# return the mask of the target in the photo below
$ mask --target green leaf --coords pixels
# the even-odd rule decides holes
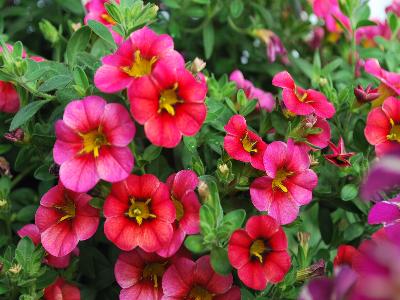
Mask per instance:
[[[226,249],[219,247],[215,247],[211,250],[210,259],[213,270],[222,275],[226,275],[230,274],[232,268],[229,262],[227,251]]]
[[[154,160],[158,158],[161,153],[162,149],[161,147],[153,146],[155,145],[150,145],[145,149],[143,154],[142,159],[149,162]]]
[[[181,7],[179,3],[179,1],[175,0],[162,0],[162,1],[166,6],[171,8],[178,9]]]
[[[93,30],[93,32],[106,42],[111,48],[113,50],[117,49],[116,48],[116,45],[114,40],[108,28],[104,25],[98,22],[93,20],[89,20],[88,22],[88,26]]]
[[[72,80],[72,78],[70,76],[66,75],[57,75],[53,77],[52,77],[44,82],[43,84],[39,86],[38,90],[41,92],[47,92],[58,89],[63,88],[69,84]]]
[[[31,239],[27,237],[23,237],[19,242],[15,251],[15,258],[18,264],[20,264],[25,272],[29,272],[30,271],[30,267],[32,263],[32,258],[35,247]]]
[[[34,175],[35,178],[42,181],[48,181],[54,179],[55,179],[54,175],[50,174],[49,171],[49,165],[44,164],[40,166],[35,170]]]
[[[246,216],[246,211],[243,209],[238,209],[230,212],[226,214],[223,218],[222,225],[220,226],[228,228],[230,232],[232,232],[237,229],[241,227],[243,223]]]
[[[258,100],[249,100],[245,106],[241,108],[239,112],[242,116],[246,116],[253,112],[256,107],[258,103]]]
[[[197,254],[201,254],[207,251],[207,249],[203,242],[203,237],[200,235],[192,235],[187,237],[184,243],[186,248],[192,252],[193,253]]]
[[[100,209],[102,209],[104,204],[105,200],[104,198],[95,197],[91,199],[89,203],[92,207]]]
[[[333,231],[333,225],[330,212],[326,207],[320,205],[319,207],[318,216],[319,226],[322,239],[326,244],[329,244],[332,239]]]
[[[233,0],[230,5],[230,12],[233,18],[237,18],[241,15],[243,11],[244,5],[242,1],[243,0]]]
[[[67,0],[69,1],[61,0],[56,0],[56,2],[66,10],[78,15],[82,15],[84,12],[82,4],[83,3],[79,0]]]
[[[353,199],[357,197],[358,193],[358,189],[356,185],[352,184],[346,184],[341,190],[341,199],[345,201],[348,201]]]
[[[214,229],[215,229],[217,225],[217,221],[215,217],[213,209],[209,206],[209,205],[205,204],[201,206],[200,211],[200,223],[201,233],[205,236],[209,235],[214,233]]]
[[[37,207],[37,205],[27,205],[29,206],[25,206],[20,210],[19,210],[16,216],[16,219],[17,221],[27,223],[34,219],[34,217]]]
[[[248,290],[244,288],[241,289],[241,294],[242,300],[254,300],[256,299],[254,295]]]
[[[79,52],[83,52],[87,47],[88,46],[91,34],[91,29],[87,26],[83,26],[73,34],[67,45],[66,54],[66,59],[68,63],[68,64],[73,65],[74,63],[77,58]]]
[[[214,33],[214,28],[212,22],[209,22],[203,29],[203,41],[205,56],[206,59],[209,59],[211,56],[213,51],[215,38]]]
[[[58,275],[57,271],[56,271],[52,269],[48,268],[43,275],[39,276],[36,281],[36,288],[39,289],[43,289],[47,287],[53,283],[57,277]]]
[[[184,144],[189,151],[193,154],[196,154],[197,152],[197,140],[195,136],[184,136],[183,138]]]
[[[9,130],[12,131],[24,124],[32,118],[40,109],[43,106],[51,100],[40,100],[28,104],[28,105],[21,108],[17,113],[12,120]]]
[[[343,237],[346,242],[350,242],[359,237],[363,234],[365,226],[364,224],[358,223],[353,223],[355,224],[351,224],[344,230]]]
[[[398,25],[398,21],[397,16],[393,13],[389,13],[387,18],[388,20],[389,26],[392,32],[396,32]]]
[[[365,20],[361,20],[357,23],[356,28],[357,29],[361,27],[371,26],[375,26],[378,25],[374,22],[370,20],[366,19]]]

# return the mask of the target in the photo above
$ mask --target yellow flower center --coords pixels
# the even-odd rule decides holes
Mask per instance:
[[[99,150],[102,146],[106,145],[110,145],[109,144],[106,137],[102,132],[102,128],[100,125],[99,128],[95,130],[91,131],[87,133],[78,133],[79,135],[83,140],[83,148],[80,152],[80,154],[86,154],[93,153],[93,154],[96,159],[99,155]]]
[[[296,86],[294,91],[296,96],[300,102],[304,102],[306,99],[308,95],[306,92],[302,92],[298,91],[297,87]]]
[[[160,113],[164,110],[168,112],[170,115],[174,116],[175,114],[175,108],[174,106],[178,103],[183,103],[183,101],[179,99],[178,95],[177,95],[176,91],[178,87],[178,83],[175,83],[173,87],[173,88],[165,90],[161,93],[159,100],[159,104],[158,113]]]
[[[140,50],[136,50],[134,54],[134,61],[131,66],[126,66],[121,68],[125,73],[132,77],[138,78],[144,76],[151,74],[153,65],[157,61],[157,57],[155,56],[154,56],[149,60],[145,58],[141,55]]]
[[[159,280],[163,275],[165,271],[167,262],[163,263],[151,263],[145,266],[144,271],[143,269],[142,277],[145,279],[149,279],[152,281],[155,288],[158,288],[159,284]]]
[[[130,218],[134,218],[139,225],[141,225],[143,221],[143,219],[156,218],[156,215],[150,213],[149,203],[151,202],[151,199],[147,199],[145,202],[141,201],[136,201],[135,197],[130,197],[131,206],[130,207],[127,214]]]
[[[66,201],[63,205],[59,206],[54,206],[54,207],[64,214],[60,219],[59,222],[61,222],[65,220],[72,219],[75,217],[76,211],[75,203],[70,199],[66,197]]]
[[[260,262],[261,263],[263,263],[263,255],[267,248],[263,240],[258,239],[253,242],[250,248],[250,253],[251,255],[256,257]]]
[[[273,189],[277,188],[281,189],[284,193],[288,192],[288,190],[286,186],[285,187],[284,182],[289,176],[293,175],[293,172],[287,172],[286,170],[282,169],[280,170],[278,170],[275,177],[272,182],[272,187]]]
[[[395,123],[393,119],[390,119],[391,126],[390,134],[387,135],[387,139],[391,141],[393,141],[400,142],[400,125],[396,124]]]
[[[242,145],[245,151],[249,153],[253,153],[251,152],[257,153],[258,151],[256,147],[257,143],[257,141],[253,141],[248,135],[248,132],[246,132],[245,136],[241,139]]]
[[[102,15],[101,13],[101,18],[106,22],[112,25],[115,25],[116,23],[114,19],[109,15],[107,13],[103,13]]]
[[[188,299],[193,300],[212,300],[214,295],[210,293],[209,292],[209,291],[199,286],[195,286],[190,292]]]
[[[184,209],[182,203],[179,201],[173,196],[172,195],[172,200],[175,207],[176,213],[176,220],[179,221],[181,220],[184,214]]]

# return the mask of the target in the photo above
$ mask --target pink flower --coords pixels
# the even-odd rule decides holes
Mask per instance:
[[[346,265],[350,267],[352,266],[354,257],[358,254],[358,250],[354,247],[350,245],[343,245],[345,244],[338,246],[337,254],[333,262],[335,268],[339,267],[340,266]]]
[[[351,157],[355,155],[355,153],[353,152],[346,152],[344,141],[342,137],[341,138],[340,136],[339,141],[337,146],[331,142],[329,142],[329,146],[333,153],[324,155],[325,159],[331,163],[339,167],[346,167],[351,166],[351,164],[349,160]]]
[[[0,112],[11,113],[15,113],[19,110],[20,106],[20,101],[19,96],[13,84],[8,82],[0,81]]]
[[[321,27],[315,27],[312,32],[312,34],[310,38],[309,38],[307,42],[310,47],[310,48],[314,50],[319,48],[321,45],[325,35],[324,29]]]
[[[356,40],[358,44],[362,44],[364,47],[369,48],[376,47],[377,45],[375,41],[375,37],[382,37],[388,41],[391,37],[391,31],[389,26],[388,26],[387,22],[382,22],[378,20],[373,20],[375,21],[376,25],[369,26],[365,26],[357,29],[356,34]]]
[[[175,254],[181,246],[186,236],[186,235],[199,233],[200,229],[200,217],[199,213],[200,209],[200,204],[197,196],[194,191],[199,182],[198,178],[195,172],[191,170],[182,170],[175,174],[170,175],[167,180],[167,184],[170,190],[172,200],[174,204],[176,213],[176,219],[173,224],[174,230],[170,243],[163,246],[163,248],[156,253],[163,257],[169,257]]]
[[[383,103],[382,107],[373,108],[368,115],[366,125],[364,132],[366,138],[369,143],[375,146],[375,150],[378,157],[400,147],[400,100],[393,97],[388,97]]]
[[[241,281],[247,286],[256,290],[264,290],[269,282],[273,283],[277,283],[283,280],[291,265],[286,235],[281,226],[271,216],[251,216],[247,222],[245,230],[241,229],[235,231],[230,238],[228,246],[228,254],[229,260],[233,267],[238,269],[238,275]]]
[[[116,23],[108,13],[105,8],[104,4],[111,1],[107,0],[91,0],[86,3],[85,7],[87,12],[83,22],[87,25],[89,20],[94,20],[99,22],[106,26],[110,31],[117,45],[123,43],[123,37],[113,30],[112,28]],[[115,2],[119,3],[121,1],[117,0]]]
[[[106,219],[104,226],[104,232],[107,238],[122,250],[129,251],[138,246],[146,252],[155,252],[160,250],[170,243],[173,233],[173,224],[175,220],[176,213],[174,204],[170,197],[168,186],[158,180],[158,178],[150,174],[146,174],[141,176],[131,175],[125,180],[112,185],[111,192],[107,198],[104,205],[104,215]]]
[[[167,266],[168,261],[161,257],[153,253],[148,253],[136,248],[135,250],[128,252],[124,252],[120,254],[115,265],[114,271],[116,280],[122,289],[120,293],[119,300],[160,300],[162,296],[161,281]]]
[[[392,12],[398,16],[400,16],[400,1],[398,0],[393,0],[390,6],[389,6],[385,9],[386,13]]]
[[[312,115],[307,115],[302,121],[300,128],[296,132],[302,140],[304,139],[309,143],[321,149],[322,149],[328,146],[331,136],[331,132],[329,123],[325,119]],[[317,148],[313,147],[308,144],[301,142],[297,143],[306,151],[313,150],[317,150]]]
[[[41,234],[41,241],[42,245],[47,252],[54,256],[60,257],[65,256],[72,252],[76,247],[79,241],[86,240],[92,237],[96,232],[99,222],[99,214],[98,210],[90,206],[89,202],[92,198],[86,194],[81,194],[65,189],[60,182],[58,185],[52,188],[41,198],[40,205],[35,216],[35,223],[39,229]]]
[[[385,232],[388,238],[399,243],[400,246],[400,197],[398,196],[388,201],[384,201],[376,203],[371,209],[368,216],[368,224],[383,224]]]
[[[247,129],[246,119],[240,115],[234,115],[227,123],[224,128],[226,130],[227,134],[224,139],[224,148],[227,153],[234,159],[244,162],[249,162],[255,168],[262,170],[264,170],[263,161],[263,157],[267,144],[255,133]]]
[[[275,62],[277,56],[280,56],[282,63],[286,65],[290,63],[289,62],[287,55],[287,51],[283,44],[281,40],[275,33],[270,30],[265,29],[261,28],[262,29],[258,29],[254,30],[254,35],[260,39],[266,46],[266,55],[268,59],[271,63]]]
[[[60,181],[69,189],[79,192],[84,192],[94,187],[100,179],[112,182],[121,181],[129,175],[133,167],[133,156],[128,146],[135,134],[135,127],[126,109],[120,104],[113,103],[109,105],[103,98],[96,96],[90,96],[83,99],[70,102],[65,109],[63,119],[56,122],[55,126],[57,139],[53,151],[54,161],[60,165]]]
[[[360,104],[362,104],[374,101],[375,100],[380,96],[377,88],[373,88],[371,83],[365,89],[360,85],[359,85],[355,88],[354,89],[354,93],[357,100]]]
[[[128,90],[128,94],[131,105],[131,112],[134,118],[138,123],[143,124],[146,136],[154,145],[170,148],[177,146],[183,136],[193,136],[199,131],[206,117],[207,109],[204,103],[207,91],[207,87],[204,76],[199,72],[195,77],[187,70],[183,68],[176,69],[161,63],[153,68],[152,78],[147,77],[135,84],[135,88]]]
[[[160,64],[164,64],[166,68],[184,67],[184,61],[181,55],[173,49],[174,45],[171,37],[165,34],[158,35],[147,26],[132,33],[128,39],[122,43],[114,54],[108,55],[102,58],[103,65],[97,70],[94,77],[94,81],[97,88],[103,92],[108,93],[114,93],[122,90],[128,88],[132,90],[136,90],[139,79],[151,76],[155,67]]]
[[[279,224],[287,224],[295,220],[299,212],[299,206],[308,204],[312,199],[312,190],[316,187],[318,180],[317,176],[310,168],[310,160],[306,152],[298,146],[294,145],[292,140],[289,140],[287,144],[277,141],[269,144],[265,152],[263,161],[266,175],[254,180],[250,187],[250,194],[253,205],[260,211],[267,211],[269,215],[276,219]]]
[[[63,278],[59,277],[58,278],[52,285],[51,285],[44,289],[44,300],[79,300],[81,299],[80,292],[79,288],[74,285],[67,283]]]
[[[255,87],[250,81],[245,79],[241,71],[239,70],[234,70],[230,75],[229,80],[234,81],[238,89],[242,89],[248,99],[257,99],[259,103],[258,106],[260,108],[270,112],[274,109],[275,105],[275,100],[272,94]]]
[[[323,94],[317,91],[310,89],[306,90],[296,85],[292,77],[286,70],[275,75],[273,79],[272,84],[275,86],[283,88],[283,94],[282,92],[283,101],[287,109],[291,112],[298,115],[308,115],[314,113],[318,116],[322,118],[331,118],[335,113],[335,108],[327,99]]]
[[[328,31],[336,33],[340,33],[343,31],[338,22],[338,21],[351,33],[351,26],[349,18],[343,14],[341,10],[339,5],[338,0],[314,0],[313,6],[313,10],[316,15],[324,20]]]
[[[162,279],[163,295],[162,300],[173,300],[196,299],[230,300],[240,300],[240,290],[232,285],[233,280],[232,275],[223,276],[215,273],[211,266],[209,256],[202,256],[195,262],[187,258],[178,258],[166,271]]]
[[[17,233],[21,238],[26,237],[26,236],[30,238],[35,245],[36,246],[40,244],[41,242],[41,237],[39,229],[35,224],[27,224],[17,231]],[[64,268],[68,267],[70,262],[71,256],[71,254],[67,254],[66,256],[59,257],[46,253],[46,255],[43,261],[46,264],[55,268]],[[78,256],[79,252],[78,248],[75,248],[72,253]]]

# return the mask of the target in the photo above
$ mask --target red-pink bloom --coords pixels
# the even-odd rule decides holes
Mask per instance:
[[[275,101],[274,97],[271,93],[267,92],[255,87],[251,81],[246,80],[240,70],[235,70],[229,75],[229,80],[234,81],[238,89],[242,89],[248,99],[257,99],[259,103],[257,107],[270,112],[274,109],[275,105]]]
[[[138,123],[143,124],[146,136],[154,145],[170,148],[177,146],[183,136],[193,136],[199,131],[206,117],[207,109],[204,102],[207,91],[207,87],[204,76],[200,73],[195,76],[184,68],[175,69],[163,64],[159,64],[154,67],[151,78],[147,77],[135,84],[135,88],[129,89],[128,94],[131,106],[131,112],[134,118]]]
[[[228,254],[229,260],[233,267],[238,269],[238,275],[241,281],[247,286],[256,290],[264,290],[268,283],[277,283],[283,280],[291,265],[291,261],[288,252],[288,245],[286,235],[282,228],[272,217],[264,215],[265,216],[253,216],[247,221],[245,230],[241,229],[235,231],[230,238],[228,246]]]
[[[184,61],[181,55],[173,49],[174,45],[171,37],[165,34],[159,35],[147,27],[145,27],[132,33],[128,39],[122,43],[114,54],[108,55],[102,58],[103,65],[97,70],[94,79],[96,87],[103,92],[110,93],[114,93],[127,88],[134,90],[138,88],[136,85],[142,78],[147,78],[151,76],[154,68],[160,64],[164,64],[166,68],[184,67]]]
[[[369,48],[376,47],[377,45],[375,39],[375,37],[382,37],[388,41],[391,37],[391,32],[390,28],[387,23],[388,22],[382,22],[378,20],[373,21],[377,24],[375,25],[369,26],[365,26],[357,29],[356,34],[356,41],[358,44],[362,44],[364,47]]]
[[[267,144],[255,133],[251,131],[247,128],[246,120],[243,116],[239,115],[234,115],[227,123],[224,128],[226,130],[227,134],[224,139],[224,148],[227,153],[234,159],[244,162],[249,162],[255,168],[262,170],[264,170],[263,161],[263,157]]]
[[[260,211],[267,211],[269,215],[276,219],[279,224],[287,224],[295,220],[299,212],[299,206],[308,204],[312,199],[312,190],[316,187],[318,180],[317,175],[310,168],[310,160],[308,154],[300,147],[294,144],[290,139],[286,145],[284,142],[276,141],[269,144],[265,152],[263,161],[266,175],[255,179],[250,187],[250,194],[253,205]]]
[[[380,156],[393,150],[400,147],[400,100],[393,97],[388,97],[383,103],[382,107],[373,108],[368,115],[366,126],[364,131],[366,139],[370,144],[374,145],[377,156]]]
[[[107,27],[112,35],[117,45],[123,42],[123,37],[112,29],[112,28],[116,23],[106,10],[104,4],[111,1],[109,0],[89,0],[85,5],[87,13],[84,19],[84,23],[87,24],[89,20],[94,20],[101,23]],[[121,1],[117,0],[114,2],[118,3]]]
[[[386,10],[386,13],[392,12],[398,16],[400,16],[400,0],[393,0],[390,6],[386,7],[385,12]]]
[[[212,269],[209,256],[202,256],[195,262],[187,258],[178,258],[173,263],[166,271],[162,279],[163,295],[162,300],[174,300],[197,299],[230,300],[240,300],[240,290],[232,285],[233,280],[232,275],[223,276],[218,274]]]
[[[122,287],[119,300],[140,300],[144,299],[149,300],[160,300],[162,296],[161,280],[165,271],[168,266],[168,261],[161,257],[153,253],[148,253],[136,248],[135,250],[128,252],[124,252],[120,254],[115,265],[114,271],[117,283]]]
[[[160,181],[154,175],[146,174],[141,176],[131,175],[125,180],[112,185],[111,192],[107,198],[104,205],[104,215],[106,218],[104,229],[106,237],[122,250],[129,251],[138,246],[147,252],[155,252],[160,250],[170,242],[173,234],[173,228],[172,224],[175,220],[176,214],[174,204],[170,197],[168,186]]]
[[[329,146],[333,153],[331,154],[324,155],[325,159],[331,163],[339,167],[346,167],[351,166],[351,164],[349,160],[351,157],[355,155],[355,153],[353,152],[346,152],[344,141],[342,137],[341,138],[340,136],[339,141],[337,146],[331,142],[329,142]]]
[[[356,248],[350,245],[340,245],[338,248],[336,258],[335,256],[333,263],[335,268],[336,267],[342,266],[347,264],[350,268],[351,267],[353,263],[354,256],[357,255],[358,251]]]
[[[41,237],[39,229],[35,224],[27,224],[17,231],[17,233],[21,238],[26,237],[26,236],[30,238],[35,245],[36,246],[41,243]],[[66,256],[59,257],[46,253],[46,255],[43,261],[46,264],[55,268],[64,268],[68,267],[70,262],[71,256],[71,254],[67,254]],[[78,248],[75,248],[72,253],[79,256],[79,252]]]
[[[322,149],[328,146],[331,136],[331,132],[329,123],[325,119],[312,115],[307,115],[302,121],[301,125],[297,131],[295,132],[300,138],[305,139],[309,143],[321,149]],[[297,143],[302,146],[303,149],[307,151],[312,150],[317,150],[317,148],[313,147],[308,144],[301,142]]]
[[[199,217],[200,205],[197,195],[194,191],[199,182],[198,178],[195,172],[191,170],[182,170],[175,174],[170,175],[167,180],[167,185],[170,190],[171,198],[174,204],[176,213],[176,219],[173,224],[174,232],[170,241],[169,244],[164,245],[162,249],[157,252],[160,256],[169,257],[175,254],[181,246],[184,240],[186,235],[199,233],[200,229],[200,215]]]
[[[350,33],[351,31],[351,26],[349,18],[343,14],[341,10],[339,5],[338,0],[314,0],[313,6],[313,10],[316,15],[324,20],[328,31],[336,33],[340,33],[343,31],[342,27],[338,24],[338,20]]]
[[[260,39],[265,44],[266,48],[266,55],[270,63],[275,62],[277,56],[280,56],[281,62],[286,65],[289,64],[289,60],[287,56],[287,51],[281,40],[278,35],[277,35],[273,32],[271,30],[260,28],[262,29],[258,29],[254,30],[254,35]]]
[[[44,289],[44,300],[79,300],[81,299],[80,292],[79,288],[74,285],[67,283],[63,278],[59,277],[58,277],[56,281],[51,285]]]
[[[35,216],[35,223],[39,229],[41,234],[41,241],[42,245],[47,252],[54,256],[60,257],[65,256],[73,251],[76,247],[79,241],[86,240],[92,237],[96,232],[99,222],[99,214],[98,210],[90,206],[89,202],[92,198],[88,195],[83,193],[78,193],[65,189],[63,185],[60,183],[52,188],[41,197],[40,205]]]
[[[372,88],[372,84],[369,84],[365,89],[360,85],[359,85],[355,88],[354,89],[354,94],[357,100],[360,104],[371,102],[375,100],[380,96],[377,88]]]
[[[312,34],[308,41],[307,42],[310,47],[310,48],[314,50],[319,48],[321,45],[325,35],[324,29],[321,27],[315,27],[312,32]]]
[[[272,83],[275,86],[283,88],[283,94],[282,92],[283,101],[287,109],[291,112],[298,115],[308,115],[314,113],[318,116],[322,118],[331,118],[335,113],[335,109],[333,105],[327,99],[322,93],[311,89],[306,90],[296,85],[293,79],[290,74],[286,71],[282,71],[274,76]]]
[[[13,84],[8,82],[2,81],[0,81],[0,112],[11,113],[15,113],[19,110],[20,106],[20,101],[19,96]]]
[[[135,127],[126,109],[120,104],[114,103],[108,104],[103,98],[96,96],[90,96],[83,99],[70,102],[65,109],[63,119],[56,122],[55,126],[57,139],[53,151],[54,161],[60,165],[60,179],[67,188],[79,192],[84,192],[94,187],[100,179],[111,182],[121,181],[129,175],[133,167],[134,159],[128,145],[133,139],[135,132]]]

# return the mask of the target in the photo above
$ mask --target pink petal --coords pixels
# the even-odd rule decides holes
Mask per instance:
[[[120,67],[116,67],[111,65],[106,65],[101,66],[96,72],[94,76],[94,82],[96,87],[101,91],[105,93],[115,93],[120,91],[126,88],[135,80],[131,77],[120,69]]]
[[[294,200],[289,197],[287,193],[276,191],[268,211],[269,215],[276,219],[278,223],[282,224],[282,225],[291,223],[293,221],[297,218],[299,212],[299,208],[297,204]]]
[[[184,214],[182,218],[179,222],[180,227],[185,233],[190,234],[195,234],[199,233],[200,229],[199,225],[200,221],[199,210],[200,212],[200,204],[198,199],[196,193],[192,191],[188,191],[180,200],[183,206],[184,210]]]
[[[283,101],[286,107],[289,111],[298,115],[308,115],[314,112],[314,107],[310,104],[305,102],[301,102],[298,98],[293,90],[285,89],[284,89],[282,93],[282,95]]]
[[[22,238],[27,236],[28,237],[29,237],[36,246],[40,243],[40,235],[39,228],[34,224],[28,224],[24,226],[19,230],[17,232],[18,236]]]
[[[102,179],[106,181],[113,182],[117,182],[126,179],[129,175],[133,167],[134,159],[131,151],[129,147],[114,147],[103,147],[100,149],[99,156],[96,160],[96,167],[98,176]]]
[[[283,280],[286,274],[289,270],[291,265],[290,257],[287,252],[283,251],[281,252],[272,252],[268,255],[264,264],[264,271],[267,277],[267,280],[273,283],[277,283]]]
[[[175,118],[171,116],[167,113],[161,113],[160,115],[154,116],[145,123],[144,127],[146,136],[150,141],[152,143],[157,146],[169,148],[172,148],[178,145],[180,141],[182,136],[181,132],[177,129]]]
[[[394,97],[389,97],[383,102],[382,109],[388,117],[389,118],[393,119],[395,123],[396,123],[400,122],[400,100]]]
[[[274,198],[274,193],[272,189],[272,179],[266,176],[260,177],[255,179],[250,186],[250,190],[251,200],[256,209],[260,211],[268,211]]]
[[[246,133],[247,129],[247,126],[246,121],[244,117],[240,115],[235,115],[230,118],[230,119],[224,128],[228,134],[242,138],[241,137]]]
[[[245,230],[239,229],[234,232],[231,236],[228,245],[228,257],[231,264],[234,268],[239,269],[241,268],[250,261],[250,249],[253,239],[249,236]]]
[[[71,226],[69,221],[64,221],[50,227],[41,233],[41,241],[43,246],[47,252],[54,256],[58,256],[59,257],[64,256],[70,253],[74,250],[78,243],[78,239],[73,230]]]
[[[251,288],[255,290],[262,290],[266,289],[267,281],[263,266],[257,261],[251,261],[245,265],[240,269],[238,271],[238,275],[240,279],[246,286]]]
[[[200,75],[200,79],[196,79],[186,68],[182,68],[177,71],[178,83],[179,83],[178,92],[178,96],[183,99],[187,102],[194,103],[203,103],[207,93],[207,85],[203,76],[201,73],[197,74],[198,78]]]
[[[179,299],[182,297],[182,300],[186,296],[192,287],[193,281],[193,275],[195,271],[196,265],[194,262],[189,259],[185,258],[178,258],[166,271],[162,279],[162,284],[164,295],[168,297],[175,297]]]
[[[128,112],[122,105],[115,103],[105,105],[103,117],[101,123],[103,131],[106,135],[108,142],[115,146],[123,147],[128,145],[132,140],[135,134],[135,126],[130,117]]]
[[[253,159],[249,152],[246,151],[243,147],[243,145],[239,137],[230,135],[226,135],[224,139],[224,148],[228,155],[234,159],[237,160],[244,162],[249,162]]]
[[[335,113],[335,109],[332,103],[329,102],[325,96],[325,95],[317,91],[312,90],[308,89],[310,90],[307,90],[307,101],[311,101],[312,103],[311,104],[315,111],[314,111],[316,115],[322,118],[332,118]]]
[[[140,237],[138,240],[138,244],[140,248],[147,252],[155,252],[163,248],[167,244],[169,243],[172,237],[173,233],[173,229],[171,223],[160,221],[155,219],[150,222],[143,223],[140,228]]]
[[[400,220],[400,210],[398,206],[394,203],[388,202],[384,201],[386,202],[379,202],[374,205],[370,210],[369,214],[368,215],[368,223],[371,224],[376,224],[391,223]]]
[[[264,167],[267,174],[269,176],[273,178],[275,177],[278,170],[285,166],[286,166],[287,162],[288,151],[287,146],[284,142],[276,141],[268,145],[266,151],[265,149],[264,158]]]
[[[130,221],[125,215],[120,217],[115,217],[107,218],[104,225],[104,232],[107,238],[122,250],[127,251],[133,250],[138,244],[138,239],[142,237],[138,226],[135,221]]]
[[[123,199],[126,201],[121,201],[121,199],[114,197],[111,193],[106,199],[103,207],[104,215],[106,218],[113,217],[122,216],[127,212],[129,208],[129,204],[127,200]]]
[[[374,108],[368,115],[367,120],[366,127],[364,131],[366,139],[370,144],[374,145],[378,144],[387,140],[387,136],[390,132],[391,125],[390,124],[389,119],[386,115],[381,108]]]
[[[273,77],[272,84],[275,86],[288,89],[293,89],[295,88],[295,84],[293,79],[290,74],[286,71],[283,71],[278,73]]]
[[[191,136],[196,134],[200,129],[205,120],[207,112],[207,108],[206,108],[205,104],[186,104],[186,103],[176,107],[176,116],[175,114],[176,122],[177,127],[183,135]]]
[[[163,257],[170,257],[174,255],[180,248],[181,247],[186,236],[186,233],[179,227],[173,231],[173,234],[171,240],[160,249],[162,250],[157,251],[157,254]]]
[[[286,169],[291,171],[300,172],[309,168],[310,164],[310,159],[306,151],[300,147],[298,146],[293,146],[291,153],[288,153]]]
[[[180,171],[174,176],[174,180],[173,180],[171,189],[173,193],[177,198],[182,199],[186,192],[189,191],[194,191],[196,188],[199,182],[199,180],[195,172],[191,170],[183,170],[181,171]]]
[[[123,288],[128,288],[134,285],[140,281],[142,276],[143,269],[145,265],[145,263],[135,250],[130,252],[125,252],[121,253],[115,265],[114,271],[117,283]]]
[[[45,207],[40,205],[36,212],[35,217],[35,223],[41,232],[42,232],[49,228],[55,224],[59,223],[58,222],[62,217],[61,213],[57,212],[57,210],[50,208]]]
[[[263,238],[267,240],[275,234],[280,229],[279,225],[272,217],[268,216],[253,216],[248,219],[248,220],[246,224],[246,231],[250,237],[254,240],[259,238]]]
[[[73,230],[74,230],[79,240],[86,240],[90,238],[96,233],[99,223],[99,217],[92,217],[82,216],[76,215],[72,223]]]
[[[126,289],[122,289],[120,293],[120,300],[140,300],[144,299],[153,300],[159,300],[161,296],[161,293],[159,289],[155,288],[154,287],[152,282],[148,281],[143,281],[131,287]]]

